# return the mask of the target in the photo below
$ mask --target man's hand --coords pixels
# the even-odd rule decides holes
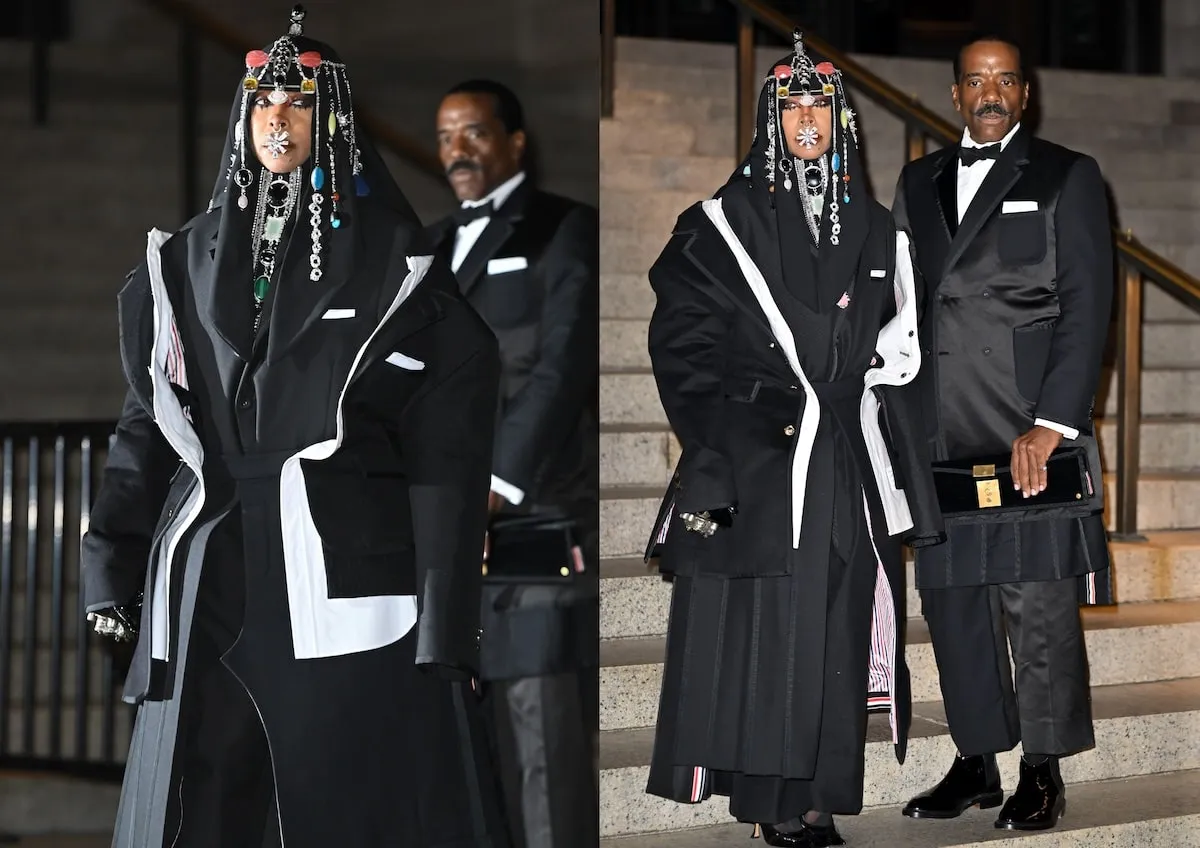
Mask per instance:
[[[1043,426],[1037,425],[1014,441],[1012,447],[1011,466],[1015,490],[1023,491],[1026,498],[1036,495],[1045,490],[1047,483],[1046,465],[1051,454],[1059,445],[1063,437],[1061,433]]]
[[[489,515],[494,515],[507,505],[506,499],[494,491],[490,491],[489,496],[488,505]]]

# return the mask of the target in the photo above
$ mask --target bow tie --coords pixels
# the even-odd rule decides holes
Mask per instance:
[[[482,205],[470,207],[461,207],[453,212],[453,216],[459,227],[465,226],[476,220],[483,218],[491,217],[494,213],[494,206],[492,201],[489,201]]]
[[[975,148],[967,147],[960,147],[959,154],[959,158],[962,165],[968,167],[978,162],[989,159],[994,160],[998,159],[1001,152],[1001,143],[994,143],[984,146]]]

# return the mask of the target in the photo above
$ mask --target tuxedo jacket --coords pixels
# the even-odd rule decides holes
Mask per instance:
[[[1013,441],[1043,419],[1078,430],[1083,443],[1094,439],[1092,413],[1109,321],[1114,280],[1113,250],[1105,184],[1093,158],[1036,138],[1023,127],[1002,151],[958,225],[957,191],[958,147],[948,147],[907,165],[901,172],[893,211],[898,227],[909,233],[926,294],[919,334],[926,363],[922,378],[932,452],[938,459],[966,459],[1009,452]],[[1100,516],[1081,520],[1028,522],[1025,526],[952,527],[947,544],[918,554],[918,583],[927,587],[1056,578],[1106,569],[1108,562]]]
[[[455,276],[463,294],[497,336],[503,361],[493,465],[493,475],[525,492],[521,510],[547,506],[562,506],[588,528],[595,524],[598,483],[598,375],[597,358],[599,327],[598,216],[594,208],[535,189],[526,181],[496,211]],[[458,228],[452,216],[427,228],[438,255],[451,260]]]

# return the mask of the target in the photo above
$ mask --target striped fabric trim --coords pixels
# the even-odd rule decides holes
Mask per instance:
[[[898,724],[894,697],[896,649],[896,613],[890,583],[876,545],[870,515],[870,505],[863,491],[864,510],[868,532],[877,566],[877,576],[873,609],[869,669],[869,681],[868,692],[887,693],[887,704],[889,708],[889,720],[894,744],[899,743]],[[868,710],[874,701],[884,702],[879,698],[868,698]]]
[[[1095,572],[1088,572],[1085,578],[1085,599],[1087,604],[1096,604],[1098,596],[1097,581]]]
[[[706,768],[697,766],[693,770],[692,787],[689,799],[691,803],[699,803],[703,801],[707,798],[707,791],[709,772]]]
[[[660,545],[665,543],[668,533],[674,511],[675,500],[673,499],[665,512],[656,539],[656,544]]]
[[[170,346],[167,352],[166,363],[168,381],[186,390],[189,389],[182,342],[174,316],[172,319],[170,337]]]

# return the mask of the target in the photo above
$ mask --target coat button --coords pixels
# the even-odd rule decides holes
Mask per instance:
[[[985,290],[982,295],[985,298],[990,298],[991,294],[990,291]]]
[[[244,410],[250,408],[252,404],[252,399],[249,397],[244,397],[239,403],[239,407]]]
[[[795,425],[790,424],[784,427],[784,434],[790,437],[794,435],[796,431]]]
[[[986,356],[991,354],[992,350],[990,347],[986,347],[982,349],[982,353]]]

